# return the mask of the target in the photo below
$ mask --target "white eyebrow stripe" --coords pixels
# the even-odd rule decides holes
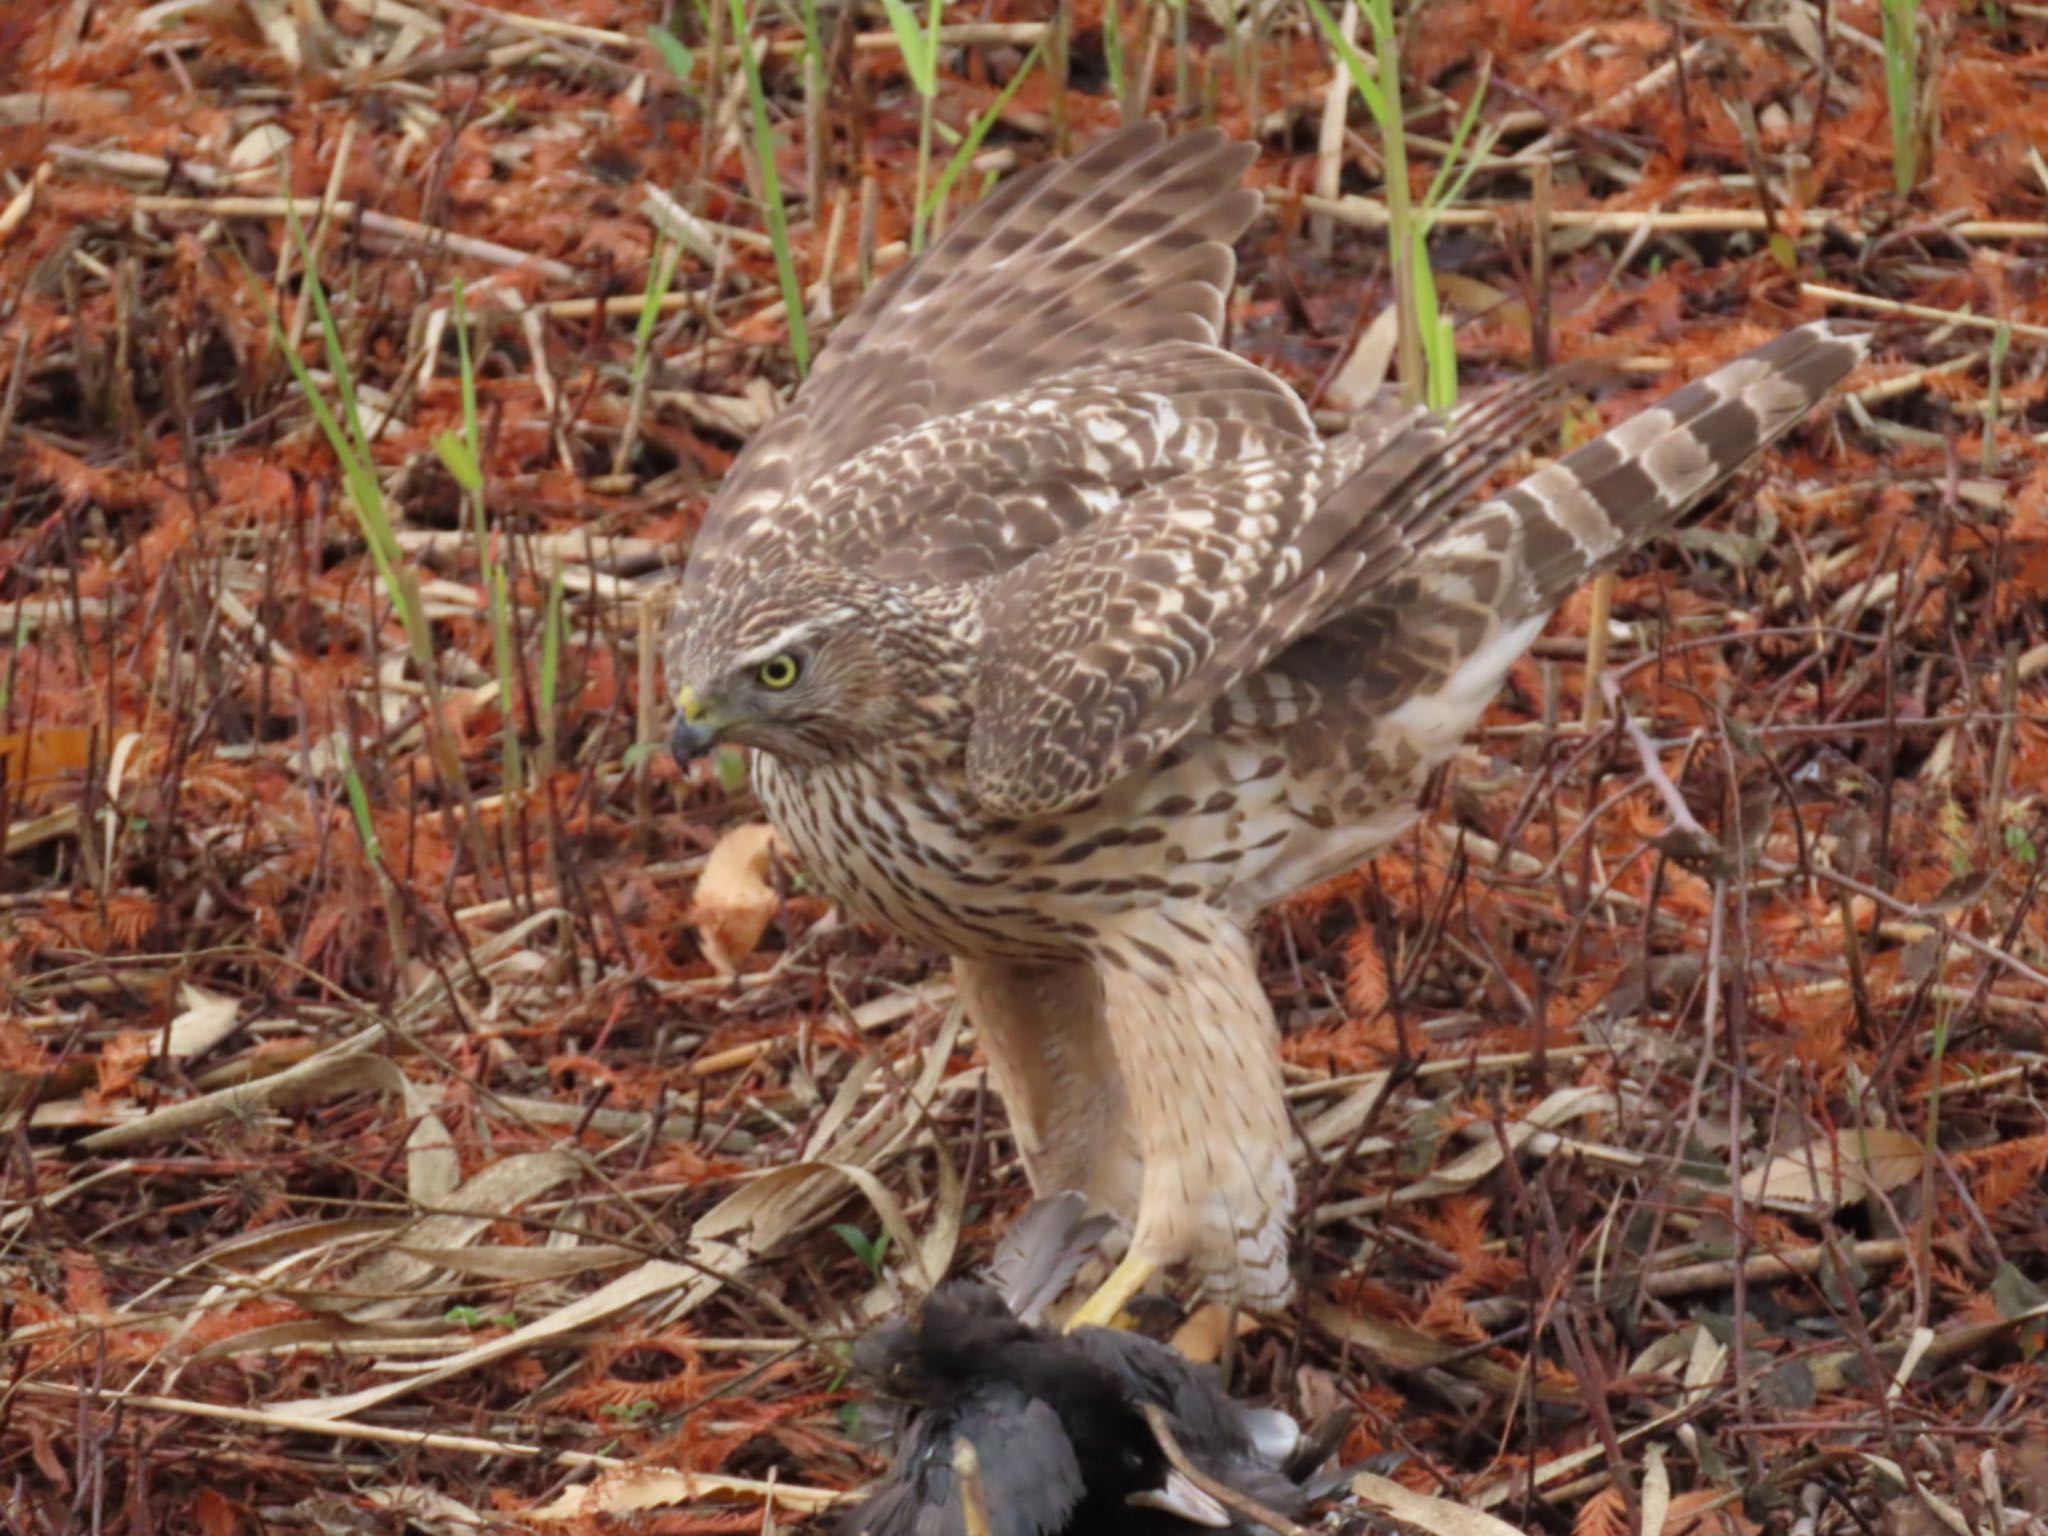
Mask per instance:
[[[819,631],[839,626],[857,617],[857,609],[843,606],[807,618],[776,633],[770,640],[738,655],[732,662],[733,670],[742,670],[756,665],[797,646]]]

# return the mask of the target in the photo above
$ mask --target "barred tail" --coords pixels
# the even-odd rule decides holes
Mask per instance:
[[[1519,578],[1504,595],[1511,610],[1532,614],[1553,608],[1601,564],[1674,523],[1773,441],[1799,422],[1865,355],[1870,339],[1823,321],[1802,326],[1738,358],[1629,419],[1594,441],[1537,471],[1473,517],[1480,524],[1495,507],[1507,512],[1514,546],[1509,562]]]
[[[1455,520],[1423,547],[1416,566],[1285,658],[1277,669],[1307,688],[1324,690],[1316,718],[1318,729],[1341,731],[1347,722],[1370,723],[1376,742],[1400,741],[1399,760],[1424,765],[1441,761],[1462,741],[1511,666],[1538,634],[1554,608],[1603,564],[1671,525],[1805,415],[1865,354],[1868,339],[1820,321],[1789,332],[1697,381]]]

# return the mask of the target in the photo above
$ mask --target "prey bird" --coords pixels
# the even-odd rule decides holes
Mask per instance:
[[[690,553],[664,647],[680,758],[725,741],[752,747],[759,799],[816,884],[852,912],[948,955],[1034,1190],[1079,1189],[1130,1228],[1125,1257],[1075,1320],[1103,1324],[1162,1267],[1185,1263],[1217,1299],[1271,1306],[1288,1295],[1295,1186],[1273,1011],[1256,972],[1252,926],[1263,907],[1365,861],[1411,824],[1427,777],[1453,753],[1555,606],[1595,570],[1674,522],[1808,412],[1859,360],[1865,343],[1819,322],[1787,332],[1492,496],[1486,483],[1558,423],[1561,388],[1553,379],[1496,389],[1450,414],[1381,412],[1328,439],[1282,380],[1219,346],[1238,239],[1260,206],[1239,180],[1255,151],[1208,129],[1173,138],[1149,122],[1114,132],[1075,158],[1011,177],[847,315],[788,408],[745,447],[710,506]]]
[[[1345,1476],[1321,1471],[1350,1417],[1334,1416],[1309,1436],[1285,1413],[1240,1404],[1223,1391],[1213,1371],[1140,1334],[1086,1327],[1064,1334],[1038,1324],[1041,1308],[1068,1279],[1095,1235],[1078,1222],[1086,1198],[1071,1193],[1037,1202],[1004,1239],[987,1278],[944,1284],[910,1315],[887,1322],[862,1339],[853,1354],[856,1379],[895,1413],[893,1460],[888,1473],[838,1521],[839,1536],[1069,1536],[1201,1536],[1205,1530],[1251,1533],[1247,1507],[1291,1519],[1315,1499],[1340,1488]],[[1242,1508],[1234,1509],[1169,1462],[1146,1410],[1159,1414],[1191,1468]],[[962,1475],[958,1452],[963,1441],[974,1451],[972,1477]]]

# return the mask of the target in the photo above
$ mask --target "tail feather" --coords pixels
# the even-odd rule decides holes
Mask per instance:
[[[1419,528],[1420,547],[1415,563],[1368,582],[1339,612],[1225,697],[1218,715],[1224,727],[1298,726],[1319,738],[1394,716],[1416,732],[1416,750],[1433,762],[1459,741],[1547,614],[1601,565],[1673,524],[1763,448],[1798,422],[1866,354],[1868,337],[1821,322],[1798,328],[1727,364],[1465,513]],[[1436,477],[1450,493],[1460,488],[1460,477],[1447,469]]]
[[[1763,449],[1802,419],[1866,354],[1869,339],[1824,320],[1795,329],[1722,367],[1527,478],[1473,515],[1477,524],[1496,508],[1506,513],[1514,532],[1519,580],[1508,595],[1522,614],[1548,610],[1582,582],[1594,567],[1674,523]]]

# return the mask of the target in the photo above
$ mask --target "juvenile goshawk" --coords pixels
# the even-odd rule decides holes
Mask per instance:
[[[1862,342],[1817,323],[1786,333],[1483,502],[1483,481],[1557,422],[1559,389],[1542,381],[1493,392],[1448,417],[1388,412],[1326,441],[1288,386],[1218,346],[1238,238],[1260,205],[1238,182],[1254,151],[1208,130],[1170,140],[1151,123],[1116,132],[1073,160],[1012,177],[849,313],[789,408],[747,445],[709,509],[689,559],[665,653],[682,758],[723,740],[756,747],[754,782],[770,816],[820,886],[850,910],[948,954],[1035,1189],[1081,1189],[1131,1226],[1131,1249],[1084,1316],[1105,1322],[1153,1269],[1185,1261],[1215,1294],[1259,1305],[1285,1296],[1294,1185],[1273,1014],[1256,972],[1250,925],[1265,905],[1365,860],[1410,824],[1426,777],[1453,752],[1555,605],[1602,563],[1675,520],[1802,416],[1862,355]]]

